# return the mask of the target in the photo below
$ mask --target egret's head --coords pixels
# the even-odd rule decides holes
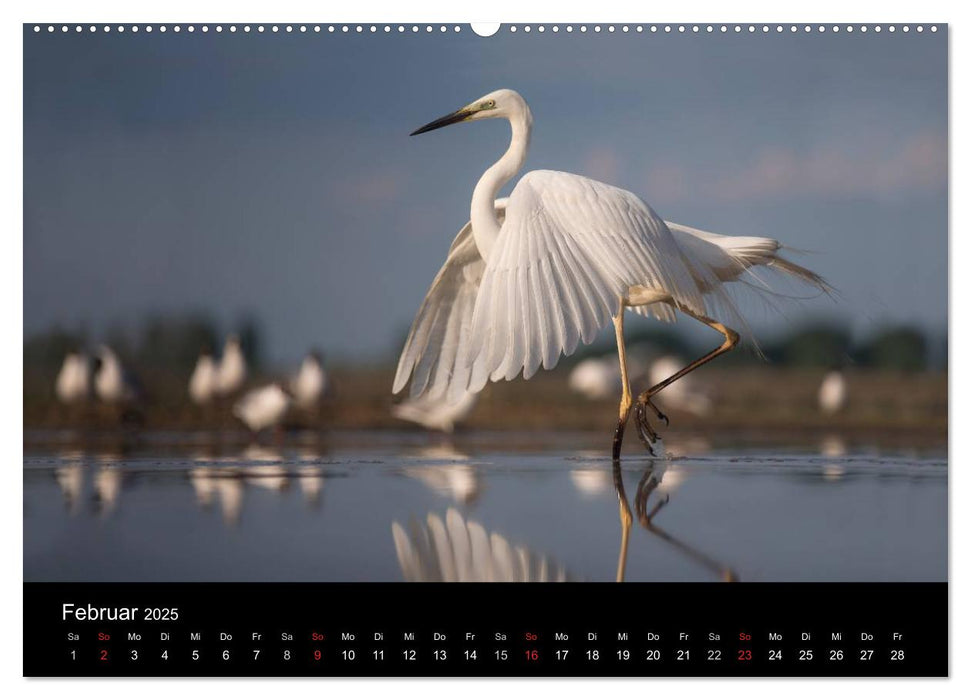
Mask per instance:
[[[508,89],[499,89],[483,96],[463,107],[453,112],[431,122],[414,131],[411,135],[422,134],[452,124],[463,122],[494,118],[502,118],[511,119],[529,115],[529,110],[525,101],[516,91]]]

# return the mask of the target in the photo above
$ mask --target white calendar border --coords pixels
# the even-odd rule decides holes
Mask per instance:
[[[80,691],[107,697],[153,699],[187,691],[233,693],[233,700],[264,699],[268,693],[357,695],[377,692],[395,699],[441,697],[494,700],[495,694],[528,696],[555,693],[557,698],[589,698],[591,694],[643,695],[672,693],[681,698],[730,690],[751,698],[812,698],[821,693],[881,694],[881,698],[911,698],[916,692],[968,697],[971,653],[968,590],[969,513],[967,479],[962,472],[971,457],[968,433],[952,432],[950,486],[951,672],[951,682],[894,680],[823,680],[804,683],[770,680],[561,680],[481,681],[304,680],[220,681],[218,692],[212,681],[145,682],[116,679],[105,681],[26,681],[22,679],[22,470],[22,254],[22,22],[176,22],[325,20],[331,22],[432,22],[465,23],[471,20],[519,22],[599,22],[648,20],[653,23],[676,22],[755,21],[777,23],[951,23],[951,124],[971,123],[967,88],[960,92],[958,75],[967,83],[971,39],[962,36],[970,27],[951,3],[937,0],[916,3],[884,2],[860,6],[837,0],[815,0],[804,7],[776,2],[741,0],[729,3],[700,0],[690,3],[654,4],[599,0],[592,2],[497,0],[489,3],[436,0],[409,4],[384,0],[342,5],[276,0],[272,3],[169,0],[163,4],[92,0],[83,3],[59,0],[4,8],[2,30],[2,94],[18,98],[5,100],[3,149],[1,158],[7,172],[2,193],[7,222],[0,288],[5,302],[4,317],[15,331],[0,347],[0,367],[4,367],[5,386],[21,388],[16,394],[9,392],[0,403],[5,480],[0,492],[5,576],[2,583],[3,619],[19,623],[4,625],[0,645],[3,684],[19,696],[63,699]],[[949,333],[953,358],[971,357],[971,340],[964,316],[954,315],[955,300],[971,301],[971,275],[965,274],[953,278]],[[968,199],[954,196],[951,230],[964,231],[951,238],[951,269],[960,271],[969,263]],[[960,362],[950,362],[950,426],[968,426],[969,373]],[[951,128],[951,193],[967,192],[967,136]]]

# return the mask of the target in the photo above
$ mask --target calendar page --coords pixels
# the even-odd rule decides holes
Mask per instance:
[[[28,23],[23,26],[23,561],[26,676],[947,676],[948,668],[948,24],[531,23],[527,24],[103,23]]]

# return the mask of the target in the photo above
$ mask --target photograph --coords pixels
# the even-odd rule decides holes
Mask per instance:
[[[363,583],[478,582],[683,584],[948,582],[948,25],[798,25],[503,24],[485,37],[467,25],[189,24],[23,24],[23,578],[25,583]]]

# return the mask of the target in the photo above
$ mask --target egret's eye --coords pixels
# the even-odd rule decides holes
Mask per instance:
[[[480,108],[483,109],[491,109],[495,107],[495,100],[489,100],[482,103],[481,102]]]

